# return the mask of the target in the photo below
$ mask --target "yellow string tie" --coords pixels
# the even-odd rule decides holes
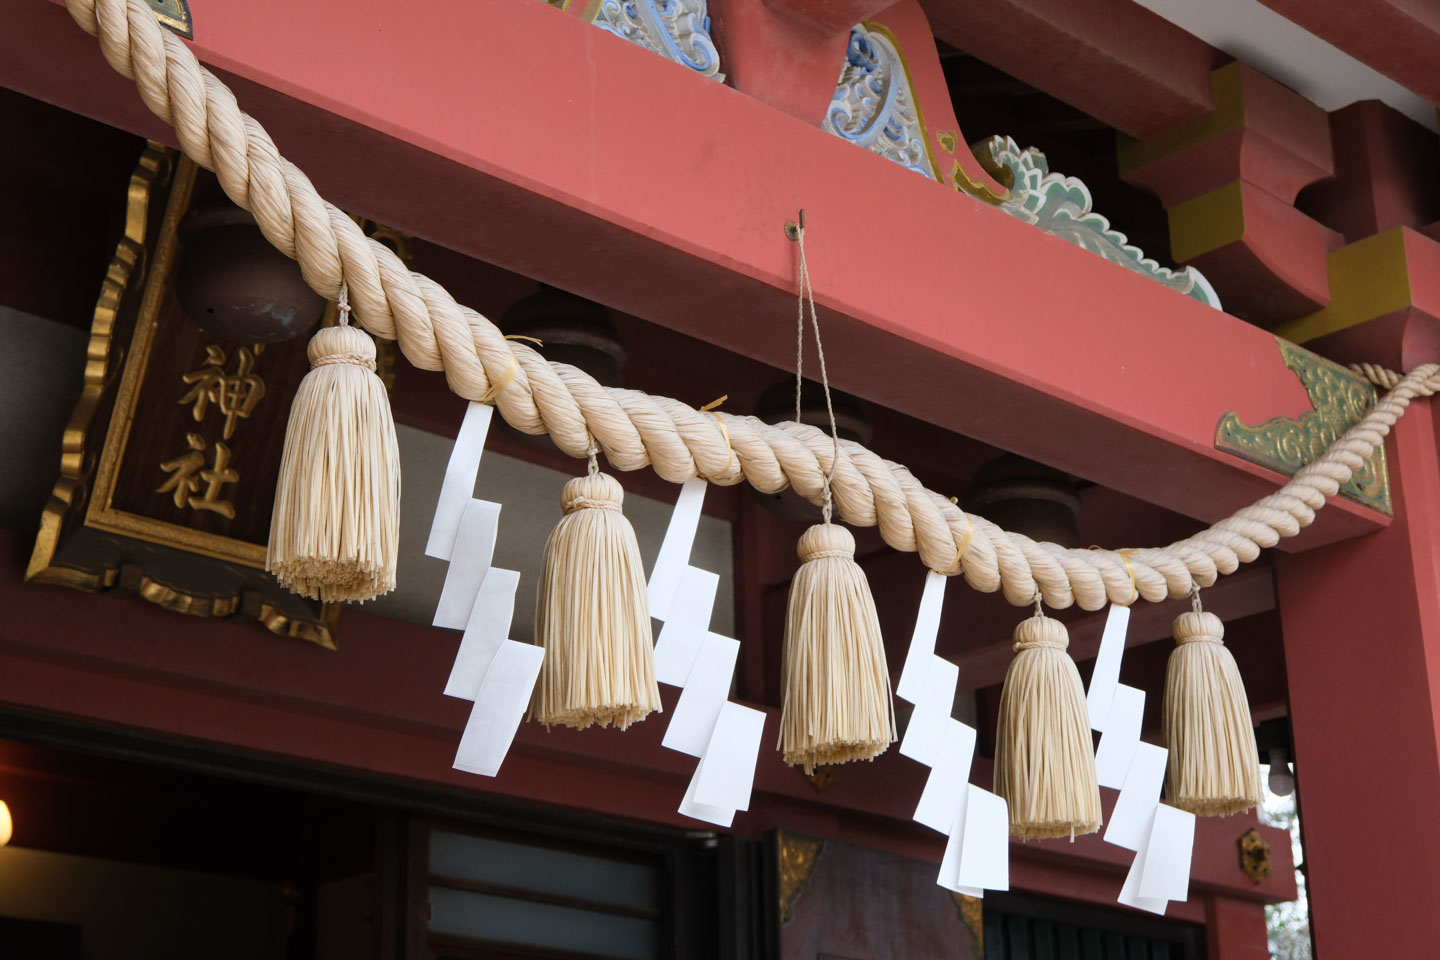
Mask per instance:
[[[1126,568],[1132,590],[1132,598],[1123,606],[1129,606],[1140,599],[1134,567],[1129,555],[1136,552],[1133,548],[1112,551],[1120,557]],[[1107,549],[1098,545],[1093,544],[1088,548],[1093,551],[1101,551]]]
[[[512,382],[520,370],[518,361],[513,351],[509,358],[510,363],[506,374],[496,380],[480,399],[481,403],[492,403]],[[512,340],[527,340],[543,347],[543,341],[537,338],[523,335],[506,335],[503,339]]]
[[[968,514],[962,511],[962,516],[964,516],[967,522],[967,530],[962,540],[957,549],[953,565],[960,567],[963,571],[963,555],[970,543],[973,537],[975,528],[972,520]]]
[[[973,537],[975,529],[972,518],[962,510],[962,515],[967,521],[967,530],[957,549],[955,557],[951,565],[961,569],[956,572],[963,572],[963,555]],[[948,498],[951,503],[958,506],[958,497],[952,496]]]
[[[728,429],[723,419],[715,409],[728,400],[728,395],[723,395],[698,409],[701,413],[709,413],[715,418],[720,429],[727,448],[727,463],[723,473],[727,474],[734,463],[734,454],[728,433]]]
[[[1132,598],[1129,605],[1132,604],[1140,599],[1136,579],[1135,570],[1130,555],[1135,551],[1128,549],[1123,549],[1116,551],[1121,558],[1125,565],[1132,589]]]

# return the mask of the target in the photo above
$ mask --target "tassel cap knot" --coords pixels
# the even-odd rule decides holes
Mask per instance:
[[[1028,649],[1049,648],[1063,651],[1068,648],[1068,633],[1062,621],[1042,616],[1034,616],[1018,624],[1013,635],[1013,648],[1016,653]]]
[[[563,513],[567,515],[577,510],[586,509],[604,509],[621,512],[624,492],[620,483],[610,475],[598,472],[568,480],[563,489],[561,497]]]
[[[853,559],[856,547],[854,537],[848,529],[836,524],[823,523],[811,526],[799,539],[797,547],[797,554],[802,563],[825,558]]]
[[[1218,616],[1207,611],[1181,613],[1175,620],[1173,626],[1174,638],[1177,644],[1204,642],[1222,644],[1224,633],[1223,623]]]
[[[362,366],[372,371],[376,370],[376,347],[371,337],[355,327],[347,325],[321,328],[308,343],[307,354],[312,367],[333,364],[353,364]]]

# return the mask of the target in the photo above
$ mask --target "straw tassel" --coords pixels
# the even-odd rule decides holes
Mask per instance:
[[[1217,615],[1201,610],[1197,594],[1194,611],[1183,613],[1174,621],[1174,636],[1177,644],[1168,661],[1163,712],[1163,734],[1169,749],[1167,799],[1171,804],[1201,816],[1224,816],[1248,810],[1263,801],[1257,746],[1247,696],[1233,656],[1223,642],[1224,627]]]
[[[266,566],[281,585],[304,596],[325,601],[365,601],[389,592],[395,587],[401,481],[398,449],[388,393],[375,373],[376,349],[371,337],[349,324],[343,286],[340,296],[340,325],[320,329],[308,344],[308,355],[312,368],[301,381],[291,407],[273,509]]]
[[[813,773],[814,766],[870,759],[884,752],[896,736],[888,670],[876,609],[865,574],[854,559],[855,540],[843,526],[825,523],[810,527],[799,541],[798,552],[802,564],[792,583],[788,603],[782,667],[784,693],[779,740],[785,762]]]
[[[1036,602],[1037,614],[1018,625],[1014,633],[1015,655],[1005,677],[1000,703],[995,761],[995,792],[1008,801],[1012,834],[1024,840],[1084,835],[1098,830],[1102,821],[1096,769],[1083,686],[1072,658],[1067,654],[1068,634],[1063,623],[1045,616]]]
[[[617,480],[596,470],[592,457],[590,475],[569,480],[561,493],[564,515],[546,543],[543,574],[538,590],[535,637],[546,650],[531,708],[531,717],[543,724],[586,728],[593,724],[625,728],[662,709],[654,669],[653,644],[643,565],[633,528],[621,511],[624,491]]]

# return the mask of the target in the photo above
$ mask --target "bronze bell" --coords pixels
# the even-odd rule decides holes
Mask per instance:
[[[223,198],[193,208],[180,224],[181,254],[177,272],[177,298],[187,317],[210,335],[228,341],[247,343],[275,343],[306,334],[321,320],[326,302],[304,282],[299,266],[274,248],[264,237],[252,216]]]

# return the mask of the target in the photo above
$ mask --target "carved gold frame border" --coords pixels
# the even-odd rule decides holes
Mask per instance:
[[[63,433],[60,474],[42,514],[39,532],[26,573],[26,580],[92,590],[113,586],[119,573],[110,569],[98,574],[53,565],[64,519],[86,488],[87,461],[86,436],[108,386],[112,343],[123,295],[133,281],[144,274],[146,240],[152,191],[165,182],[172,165],[171,153],[157,143],[148,143],[129,182],[124,232],[102,282],[93,317],[81,394]]]

